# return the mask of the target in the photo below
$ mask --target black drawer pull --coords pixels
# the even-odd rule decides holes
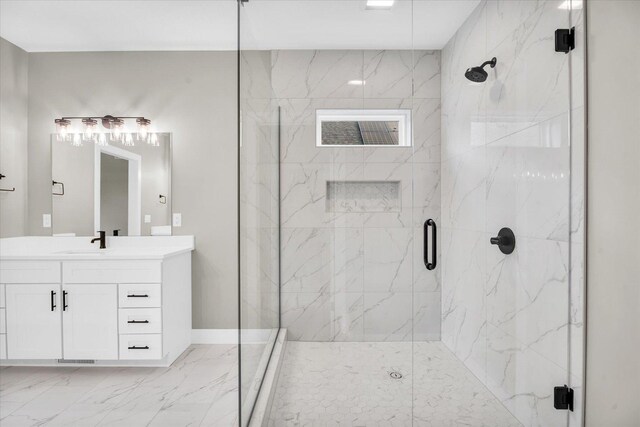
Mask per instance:
[[[150,348],[147,346],[142,347],[136,346],[129,346],[128,349],[133,350],[146,350]]]
[[[130,294],[126,296],[129,298],[147,298],[150,296],[147,294],[140,294],[142,295],[134,294]]]
[[[56,307],[55,300],[56,292],[52,290],[51,293],[51,311],[54,311],[57,306]]]
[[[144,320],[140,321],[136,320],[130,320],[126,322],[130,324],[148,324],[149,322],[149,320]]]
[[[63,311],[67,311],[66,310],[68,307],[66,300],[68,293],[67,291],[63,291]]]

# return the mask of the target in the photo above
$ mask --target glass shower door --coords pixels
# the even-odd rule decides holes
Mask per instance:
[[[249,422],[271,355],[279,329],[280,316],[279,301],[280,284],[279,229],[279,110],[272,100],[269,61],[270,53],[257,48],[252,32],[254,28],[242,2],[238,2],[239,26],[238,70],[239,98],[239,240],[240,244],[239,299],[239,314],[240,412],[240,425],[245,426]]]
[[[451,37],[440,39],[430,32],[439,2],[401,0],[382,10],[368,7],[366,1],[295,1],[267,0],[246,3],[240,8],[241,210],[241,351],[243,420],[247,421],[264,368],[260,358],[250,353],[253,329],[269,329],[264,313],[276,319],[276,291],[281,291],[281,325],[289,334],[270,421],[276,425],[339,422],[354,424],[372,422],[411,425],[567,425],[567,412],[553,408],[553,387],[572,384],[575,361],[569,343],[576,311],[570,303],[574,275],[572,197],[573,100],[572,54],[554,51],[554,30],[579,24],[577,16],[563,1],[483,1],[469,8]],[[487,81],[471,82],[464,72],[495,57],[496,67],[486,66]],[[264,339],[256,354],[271,348]],[[275,224],[280,226],[280,241],[275,240]]]
[[[442,51],[443,138],[442,143],[442,307],[443,313],[442,342],[502,404],[505,425],[567,426],[567,411],[554,409],[554,387],[570,384],[569,344],[571,272],[571,146],[570,142],[571,94],[571,55],[555,51],[554,31],[571,28],[570,2],[550,1],[540,3],[489,1],[480,4]],[[496,57],[496,68],[485,67],[489,78],[483,83],[471,83],[465,79],[464,70]],[[488,412],[478,411],[476,415],[500,419]],[[416,401],[417,413],[421,403]]]

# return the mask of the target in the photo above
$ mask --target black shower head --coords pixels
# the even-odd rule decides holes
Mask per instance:
[[[498,60],[494,57],[489,61],[484,62],[481,66],[474,67],[467,69],[465,73],[465,77],[469,80],[473,82],[484,82],[487,78],[488,75],[484,68],[487,64],[494,68]]]

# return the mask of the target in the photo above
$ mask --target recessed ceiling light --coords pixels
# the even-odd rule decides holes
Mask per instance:
[[[577,10],[582,9],[583,4],[582,0],[566,0],[558,6],[558,9],[567,10]]]
[[[367,9],[390,9],[393,5],[395,1],[396,0],[367,0],[366,5]]]
[[[351,80],[347,82],[349,83],[347,84],[352,85],[365,85],[366,83],[366,81],[362,80]]]

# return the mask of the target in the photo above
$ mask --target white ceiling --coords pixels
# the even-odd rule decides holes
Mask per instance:
[[[109,0],[0,0],[0,36],[29,52],[182,50],[235,50],[237,46],[237,9],[235,0],[139,0],[135,1]],[[252,49],[406,49],[412,48],[441,49],[481,0],[398,0],[391,10],[366,10],[366,0],[250,0],[241,10],[241,48]]]

